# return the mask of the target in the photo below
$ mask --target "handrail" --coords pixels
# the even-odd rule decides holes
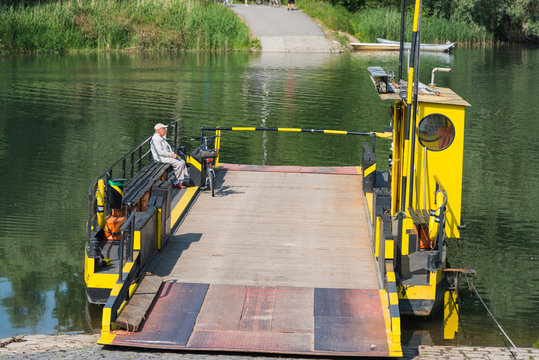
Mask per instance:
[[[255,127],[202,127],[200,128],[201,132],[201,138],[204,131],[252,131],[275,132],[283,132],[306,133],[320,133],[325,134],[344,135],[348,135],[367,136],[383,138],[389,139],[392,137],[392,133],[388,132],[365,132],[342,130],[328,130],[320,129],[298,128],[277,128]]]
[[[135,217],[135,213],[133,212],[124,224],[121,229],[120,248],[120,254],[119,275],[119,279],[123,281],[123,277],[124,257],[124,253],[125,233],[129,227],[129,242],[127,248],[127,260],[132,260],[133,250],[133,229]]]
[[[428,266],[433,270],[439,268],[442,262],[443,253],[443,244],[445,240],[445,217],[447,209],[447,204],[448,198],[447,193],[445,189],[436,175],[433,175],[437,185],[437,188],[435,192],[435,196],[439,191],[443,197],[443,201],[436,211],[430,214],[436,216],[436,220],[439,224],[438,229],[435,240],[436,242],[436,252]],[[439,215],[435,212],[439,210]]]
[[[444,198],[444,200],[442,204],[439,208],[441,209],[446,207],[448,198],[447,195],[447,193],[445,189],[436,175],[433,175],[434,178],[438,187],[436,194],[439,190],[441,192]]]

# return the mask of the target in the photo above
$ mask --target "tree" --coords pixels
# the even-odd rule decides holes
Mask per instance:
[[[539,2],[536,0],[515,0],[507,1],[504,7],[503,25],[504,32],[507,36],[507,40],[520,42],[529,41],[539,41]]]

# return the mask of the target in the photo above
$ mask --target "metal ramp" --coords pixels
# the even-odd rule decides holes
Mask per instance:
[[[244,166],[224,164],[218,174],[218,190],[214,199],[206,192],[201,193],[173,237],[168,240],[150,271],[164,280],[138,332],[112,331],[101,343],[135,347],[192,350],[384,357],[400,353],[400,343],[397,350],[391,346],[391,321],[386,293],[381,288],[373,255],[361,180],[357,167],[324,168]]]
[[[378,290],[311,288],[277,287],[259,287],[232,285],[217,285],[167,282],[162,287],[140,332],[117,334],[111,344],[118,345],[153,348],[281,353],[362,356],[389,356],[384,319]]]

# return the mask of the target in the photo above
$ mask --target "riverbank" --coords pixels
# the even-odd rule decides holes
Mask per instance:
[[[251,41],[248,27],[229,9],[217,3],[203,0],[152,0],[96,1],[78,0],[38,4],[31,6],[10,6],[0,5],[0,52],[6,53],[67,52],[90,50],[163,50],[167,51],[190,50],[222,51],[237,50],[248,50],[257,46],[257,41]]]
[[[293,359],[293,357],[273,356],[254,356],[223,353],[219,354],[149,350],[117,347],[104,347],[96,344],[99,334],[77,334],[75,335],[39,335],[25,336],[19,341],[10,343],[4,347],[0,347],[0,358],[19,359],[41,359],[45,360],[61,358],[66,359],[139,359],[198,360],[216,359],[223,360],[269,360],[278,359],[282,360]],[[473,359],[497,360],[514,359],[539,360],[539,349],[527,348],[520,348],[517,353],[513,353],[506,348],[492,347],[425,346],[421,345],[417,347],[404,348],[404,359],[423,360],[456,359],[462,360]]]
[[[353,13],[338,5],[332,5],[328,2],[317,0],[299,0],[297,4],[305,13],[319,21],[333,31],[341,31],[352,35],[360,41],[365,43],[376,42],[376,38],[384,38],[394,40],[400,39],[400,11],[396,9],[383,7],[362,9]],[[421,42],[426,43],[444,43],[448,40],[458,42],[463,45],[482,46],[494,44],[493,36],[487,32],[485,28],[478,25],[431,16],[423,15],[422,22]],[[413,17],[412,11],[407,11],[406,40],[410,42]]]
[[[38,3],[32,6],[0,5],[0,53],[51,53],[93,51],[139,51],[143,50],[158,51],[246,51],[261,48],[260,41],[251,37],[249,27],[229,9],[218,2],[201,0],[127,0],[118,2],[99,0],[69,0],[61,2]],[[345,44],[352,37],[344,38],[343,33],[351,35],[363,42],[375,42],[377,37],[398,39],[400,31],[400,12],[395,8],[366,8],[353,13],[340,6],[317,0],[299,0],[297,5],[308,15],[333,32],[336,38]],[[423,16],[422,42],[442,43],[448,40],[471,45],[488,45],[494,42],[493,37],[482,27],[431,16]],[[412,28],[412,13],[408,12],[408,29]]]

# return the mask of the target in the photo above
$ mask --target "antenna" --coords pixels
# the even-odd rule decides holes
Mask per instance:
[[[398,81],[400,82],[402,79],[402,67],[403,63],[404,43],[405,19],[406,7],[406,0],[401,0],[401,22],[400,41],[399,62]]]

